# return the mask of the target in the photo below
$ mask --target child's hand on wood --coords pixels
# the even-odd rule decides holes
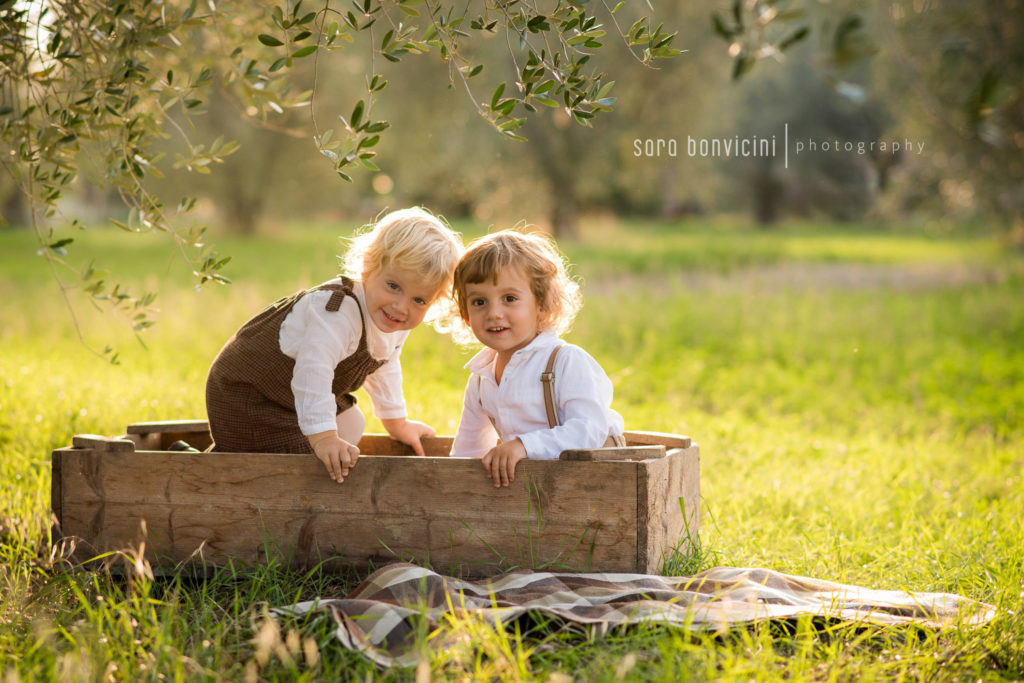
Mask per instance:
[[[499,444],[486,453],[481,460],[483,465],[489,476],[494,482],[495,487],[508,486],[510,481],[514,481],[516,464],[527,457],[527,453],[521,441],[517,439]]]
[[[359,456],[359,451],[358,447],[340,438],[336,431],[326,431],[308,437],[315,454],[324,464],[331,478],[340,483],[348,476],[350,468],[354,466]]]
[[[425,457],[425,452],[420,441],[421,437],[432,437],[437,434],[432,427],[421,422],[404,418],[396,418],[394,419],[384,419],[380,421],[391,437],[412,447],[417,456]]]

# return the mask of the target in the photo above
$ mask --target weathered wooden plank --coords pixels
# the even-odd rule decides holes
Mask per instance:
[[[194,419],[196,420],[179,420],[157,421],[139,422],[130,424],[126,430],[126,434],[143,434],[168,432],[185,433],[201,433],[209,431],[209,424],[207,420]]]
[[[662,445],[668,448],[689,448],[692,444],[690,437],[666,433],[646,431],[626,431],[623,435],[628,446],[641,445]]]
[[[524,565],[538,567],[554,562],[567,567],[633,571],[637,548],[636,490],[639,463],[613,462],[600,464],[551,461],[520,462],[516,483],[496,490],[477,461],[437,458],[363,456],[341,486],[327,477],[320,462],[311,456],[278,454],[116,453],[66,449],[61,451],[61,525],[64,535],[84,538],[78,554],[119,549],[138,542],[139,522],[145,519],[149,534],[148,553],[180,563],[204,543],[208,559],[221,562],[229,556],[258,559],[257,549],[269,537],[305,564],[328,549],[343,549],[353,563],[378,558],[426,558],[441,569],[461,563],[469,573]]]
[[[192,420],[190,421],[161,421],[133,423],[127,427],[126,434],[136,445],[137,450],[166,450],[174,441],[182,440],[202,451],[212,443],[207,420]],[[385,435],[377,434],[365,434],[359,444],[360,450],[365,453],[379,455],[413,455],[412,448]],[[444,457],[449,454],[453,438],[449,436],[421,438],[426,455],[433,457]]]
[[[57,520],[61,519],[63,485],[62,476],[62,461],[63,449],[59,449],[52,452],[51,457],[51,506],[52,516]]]
[[[181,439],[200,449],[207,447],[210,441],[208,420],[180,420],[178,421],[155,421],[134,423],[127,426],[126,433],[141,449],[162,450],[175,441]],[[646,431],[628,431],[623,434],[628,446],[663,445],[669,448],[689,448],[692,442],[689,437],[666,433]],[[384,435],[374,434],[366,434],[360,443],[360,447],[364,452],[382,455],[410,455],[413,451],[407,446],[395,441]],[[426,448],[430,443],[428,455],[439,457],[447,454],[445,446],[450,450],[452,437],[441,436],[423,439]]]
[[[414,455],[412,448],[385,435],[377,434],[364,434],[358,445],[361,453],[376,455]],[[450,436],[421,437],[421,441],[426,457],[448,457],[454,438]]]
[[[479,510],[480,514],[495,514],[494,505],[503,506],[514,487],[495,489],[477,459],[420,458],[415,456],[362,456],[343,485],[330,480],[320,462],[312,455],[160,452],[101,453],[66,449],[64,488],[85,499],[138,504],[160,500],[192,504],[211,496],[244,505],[260,502],[286,509],[313,506],[326,509],[340,506],[365,508],[380,511],[396,505],[415,513],[420,507],[457,500],[460,507]],[[598,471],[589,463],[526,460],[517,467],[517,481],[527,479],[540,488],[543,501],[553,500],[564,506],[585,506],[587,511],[596,510],[590,497],[597,493],[608,494],[606,479],[632,470],[631,462],[605,462]],[[633,496],[630,491],[615,496]]]
[[[72,442],[73,447],[77,448],[90,449],[100,452],[134,452],[135,446],[132,441],[115,437],[111,437],[89,434],[73,435]]]
[[[69,534],[88,540],[77,547],[75,559],[82,562],[109,550],[140,546],[140,522],[146,520],[146,556],[154,566],[172,566],[195,557],[198,550],[207,562],[223,565],[229,558],[256,563],[268,557],[306,567],[338,555],[349,563],[361,566],[371,562],[413,561],[460,573],[495,572],[521,567],[555,567],[585,571],[597,567],[604,571],[633,571],[633,560],[622,553],[623,545],[635,546],[635,525],[614,527],[597,522],[569,533],[565,525],[546,526],[534,519],[518,522],[507,520],[466,520],[454,517],[416,517],[399,514],[370,516],[336,512],[311,512],[301,516],[289,511],[207,506],[191,510],[163,503],[141,508],[118,504],[102,506],[95,504],[73,504],[64,511],[65,527],[78,533]],[[372,535],[357,530],[374,530]]]
[[[635,460],[665,458],[666,450],[663,445],[651,446],[606,447],[591,449],[571,449],[563,451],[560,455],[560,460],[579,461],[602,461]]]
[[[127,426],[126,433],[129,439],[136,443],[137,449],[142,450],[166,450],[172,443],[181,440],[200,450],[207,448],[212,442],[208,421],[204,420],[186,420],[184,421],[155,421],[134,423]]]
[[[637,565],[645,572],[658,572],[663,561],[679,543],[680,550],[687,549],[690,537],[696,540],[699,528],[699,446],[694,444],[687,448],[676,448],[669,450],[666,459],[644,461],[645,468],[638,481],[637,502],[638,528],[639,532]]]

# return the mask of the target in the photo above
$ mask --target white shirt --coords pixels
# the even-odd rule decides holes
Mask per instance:
[[[408,335],[408,330],[386,333],[380,330],[365,316],[366,304],[362,283],[354,281],[353,291],[359,301],[359,307],[352,297],[346,296],[338,312],[328,312],[325,307],[332,294],[329,290],[313,291],[300,298],[281,324],[279,342],[282,352],[296,361],[291,383],[299,425],[303,434],[310,435],[337,428],[337,407],[332,388],[334,370],[337,364],[357,350],[362,330],[366,330],[368,351],[374,359],[388,359],[378,370],[368,376],[363,386],[371,399],[374,415],[381,419],[406,417],[406,406],[402,392],[402,376],[400,362],[401,347]],[[340,278],[329,283],[341,284]],[[364,314],[360,317],[360,305]]]
[[[565,344],[557,355],[554,369],[556,408],[562,425],[550,429],[547,421],[541,378],[554,346],[563,342],[552,332],[544,332],[512,356],[503,372],[500,385],[495,381],[494,362],[498,352],[486,347],[465,365],[471,372],[466,389],[462,414],[451,452],[452,457],[481,457],[497,444],[499,433],[503,442],[519,438],[525,447],[528,457],[534,459],[557,459],[562,450],[601,447],[611,434],[623,434],[623,418],[610,408],[613,392],[612,383],[598,363],[584,350],[572,344]]]

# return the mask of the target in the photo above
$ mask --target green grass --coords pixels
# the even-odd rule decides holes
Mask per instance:
[[[6,680],[396,679],[585,681],[618,680],[1017,680],[1024,676],[1024,311],[1024,268],[989,238],[791,226],[769,234],[728,226],[603,223],[587,227],[588,242],[564,245],[584,281],[585,306],[569,339],[590,350],[617,384],[615,405],[631,428],[686,433],[702,445],[700,553],[669,563],[680,572],[718,565],[753,566],[880,588],[954,592],[999,606],[999,620],[975,631],[831,627],[807,621],[699,635],[643,625],[601,635],[569,632],[543,621],[499,633],[479,624],[460,622],[470,636],[451,651],[428,651],[427,670],[381,671],[333,641],[326,617],[272,622],[266,608],[321,596],[341,596],[357,578],[267,566],[226,569],[203,582],[184,578],[118,580],[100,572],[56,572],[49,555],[49,452],[80,432],[119,433],[129,421],[202,417],[205,370],[219,347],[240,323],[277,296],[333,275],[338,234],[327,226],[304,226],[251,241],[223,240],[235,285],[194,291],[179,261],[168,266],[169,244],[155,235],[132,238],[102,230],[81,233],[73,247],[142,285],[160,288],[160,321],[140,348],[123,324],[79,306],[83,333],[92,345],[118,344],[123,364],[111,367],[83,349],[28,233],[0,232],[0,640],[0,665]],[[468,353],[427,329],[415,331],[403,356],[410,413],[448,434],[455,429]]]

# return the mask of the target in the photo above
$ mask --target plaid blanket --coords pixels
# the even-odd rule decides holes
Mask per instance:
[[[430,648],[443,647],[446,639],[439,627],[449,617],[477,616],[494,624],[506,623],[528,612],[539,612],[569,623],[609,626],[647,622],[662,623],[692,629],[717,629],[764,620],[793,618],[806,615],[841,621],[880,624],[915,624],[936,628],[980,625],[995,617],[994,607],[951,594],[877,590],[779,573],[765,569],[717,567],[688,578],[638,574],[515,572],[475,582],[444,576],[413,564],[395,563],[374,572],[346,598],[309,601],[274,610],[277,615],[303,615],[315,610],[327,610],[337,622],[337,637],[345,647],[358,650],[382,666],[413,665],[421,656],[416,648],[416,633],[433,633]]]

